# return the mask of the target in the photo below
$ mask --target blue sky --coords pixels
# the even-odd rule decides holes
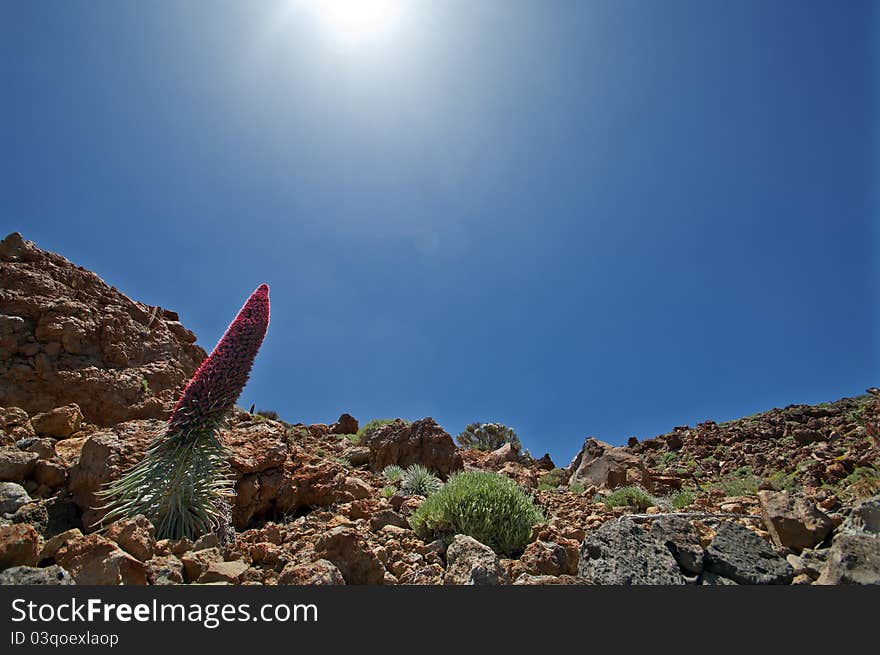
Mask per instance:
[[[411,1],[393,29],[356,44],[343,44],[319,18],[291,2],[71,2],[4,2],[1,21],[3,81],[0,225],[93,270],[134,299],[175,309],[209,351],[248,294],[262,281],[272,286],[272,325],[240,404],[275,409],[288,421],[331,422],[344,410],[359,418],[432,416],[454,435],[470,421],[501,421],[516,428],[527,448],[565,464],[588,434],[616,444],[708,419],[726,420],[788,403],[832,401],[878,383],[877,152],[878,12],[871,2],[557,1]]]

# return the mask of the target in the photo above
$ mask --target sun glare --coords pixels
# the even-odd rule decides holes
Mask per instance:
[[[306,0],[304,4],[334,36],[345,44],[354,45],[377,38],[388,32],[395,26],[403,10],[403,0]]]

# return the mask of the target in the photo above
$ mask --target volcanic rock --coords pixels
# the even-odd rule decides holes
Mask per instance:
[[[15,232],[0,242],[0,361],[0,405],[20,407],[32,415],[76,402],[88,422],[105,426],[137,418],[165,418],[180,390],[207,354],[195,344],[195,336],[178,323],[174,313],[134,301],[104,283],[98,276],[57,255],[42,250]]]
[[[413,464],[421,464],[445,478],[452,472],[463,468],[463,461],[450,435],[443,430],[432,418],[428,417],[409,424],[399,419],[372,432],[366,443],[370,450],[370,466],[373,471],[379,472],[387,466],[394,464],[405,468]]]
[[[816,507],[814,503],[800,495],[792,494],[786,491],[774,492],[765,490],[758,492],[764,519],[773,542],[780,548],[787,547],[799,552],[805,548],[811,548],[825,539],[834,526],[830,518]]]
[[[447,568],[444,580],[444,585],[473,585],[490,586],[508,583],[508,577],[497,556],[492,549],[469,536],[459,534],[455,536],[447,551]]]

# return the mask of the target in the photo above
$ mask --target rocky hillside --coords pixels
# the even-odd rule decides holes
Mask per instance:
[[[19,407],[30,413],[42,412],[69,403],[77,403],[86,421],[105,426],[136,418],[165,418],[179,388],[190,378],[207,353],[195,344],[196,336],[182,325],[176,312],[131,300],[95,275],[57,255],[42,250],[15,232],[0,242],[0,406]]]
[[[616,448],[589,437],[567,466],[558,466],[546,455],[538,460],[511,443],[492,451],[462,449],[432,418],[371,422],[364,426],[345,413],[333,424],[304,425],[236,409],[224,434],[235,479],[234,540],[222,544],[213,534],[195,541],[155,540],[151,524],[142,517],[114,522],[103,533],[94,530],[101,516],[96,492],[140,459],[151,438],[162,431],[170,402],[204,355],[173,313],[133,302],[92,275],[12,234],[0,246],[0,583],[6,584],[602,584],[880,584],[880,449],[874,430],[880,420],[880,395],[870,394],[815,406],[796,405],[721,424],[708,422]],[[468,535],[428,536],[414,529],[413,515],[426,497],[407,489],[387,467],[423,465],[444,481],[458,471],[491,471],[511,479],[533,499],[543,515],[520,550],[500,554]]]

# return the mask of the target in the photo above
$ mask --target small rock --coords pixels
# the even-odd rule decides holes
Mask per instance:
[[[11,514],[15,512],[24,505],[32,501],[26,490],[19,484],[12,482],[0,482],[0,514]]]
[[[535,575],[524,573],[518,576],[512,584],[519,586],[535,586],[558,585],[584,585],[588,583],[582,578],[566,575],[557,576],[547,575]]]
[[[847,520],[844,523],[844,528],[859,531],[865,532],[876,535],[880,534],[880,496],[876,496],[862,500],[856,504]]]
[[[75,584],[69,573],[59,566],[55,565],[49,567],[39,568],[27,566],[16,566],[0,572],[0,585],[71,585]]]
[[[163,556],[156,556],[150,559],[145,562],[145,569],[148,582],[152,585],[164,585],[181,584],[184,582],[183,573],[184,569],[183,564],[175,555],[165,555]]]
[[[537,540],[528,545],[519,560],[519,565],[525,573],[544,576],[575,575],[578,567],[579,551],[577,542],[566,540],[564,544]]]
[[[455,536],[447,551],[447,568],[444,580],[444,585],[477,585],[488,586],[508,583],[507,574],[501,565],[499,559],[492,549],[469,536],[459,534]]]
[[[14,445],[21,450],[37,453],[40,459],[50,459],[54,457],[56,453],[55,447],[56,443],[56,439],[33,437],[30,437],[19,440]]]
[[[191,550],[198,551],[213,548],[220,548],[220,541],[218,537],[215,533],[206,533],[197,539],[194,544],[192,544]]]
[[[29,452],[20,450],[14,447],[0,448],[0,481],[21,482],[30,475],[33,470],[35,464],[39,457],[37,453]]]
[[[342,486],[342,490],[349,493],[355,499],[360,499],[367,498],[373,495],[373,490],[371,486],[363,481],[359,478],[353,476],[349,476],[344,479]]]
[[[383,509],[374,514],[370,522],[371,530],[376,532],[389,525],[408,530],[410,527],[407,519],[398,513],[391,509]]]
[[[38,530],[45,540],[70,529],[82,527],[81,513],[68,494],[61,494],[50,498],[29,503],[19,508],[12,516],[12,522],[31,524]]]
[[[67,469],[57,461],[40,459],[34,464],[33,477],[40,484],[50,488],[60,487],[66,483],[67,477]]]
[[[342,574],[346,583],[350,585],[373,584],[381,584],[384,579],[386,570],[382,563],[355,529],[348,527],[340,526],[332,529],[321,536],[315,544],[315,551],[319,558],[328,560],[334,564]]]
[[[223,558],[218,548],[210,548],[202,550],[186,553],[179,557],[184,567],[185,578],[187,582],[194,582],[198,580],[204,572],[208,570],[209,565],[213,562],[222,562]]]
[[[111,524],[108,528],[105,536],[109,539],[116,542],[122,549],[141,561],[146,561],[152,557],[155,548],[154,527],[142,514],[134,517],[121,519]]]
[[[68,437],[79,430],[83,419],[83,415],[79,407],[75,402],[62,407],[56,408],[50,411],[38,414],[31,418],[31,423],[37,435],[63,439]]]
[[[284,585],[344,585],[345,581],[341,572],[333,563],[325,559],[320,559],[314,562],[306,564],[298,564],[290,563],[285,566],[281,573],[278,583]]]
[[[36,566],[39,550],[39,534],[32,526],[21,524],[0,526],[0,569],[18,566]]]
[[[353,467],[357,467],[369,464],[370,452],[369,448],[361,446],[352,446],[342,452],[342,457],[348,460]]]
[[[483,462],[484,467],[495,470],[501,467],[508,462],[516,462],[519,458],[519,446],[508,442],[490,453]]]
[[[238,583],[240,576],[250,567],[247,563],[239,560],[233,561],[210,562],[206,571],[198,578],[198,583],[203,584],[218,582],[226,582],[232,584]]]
[[[74,539],[59,549],[55,556],[56,562],[69,572],[78,585],[146,585],[146,578],[144,564],[123,551],[113,542],[98,534],[91,534]]]
[[[50,538],[44,545],[38,556],[38,562],[41,566],[47,563],[54,563],[57,552],[63,547],[75,539],[82,537],[82,533],[79,529],[73,528]]]

